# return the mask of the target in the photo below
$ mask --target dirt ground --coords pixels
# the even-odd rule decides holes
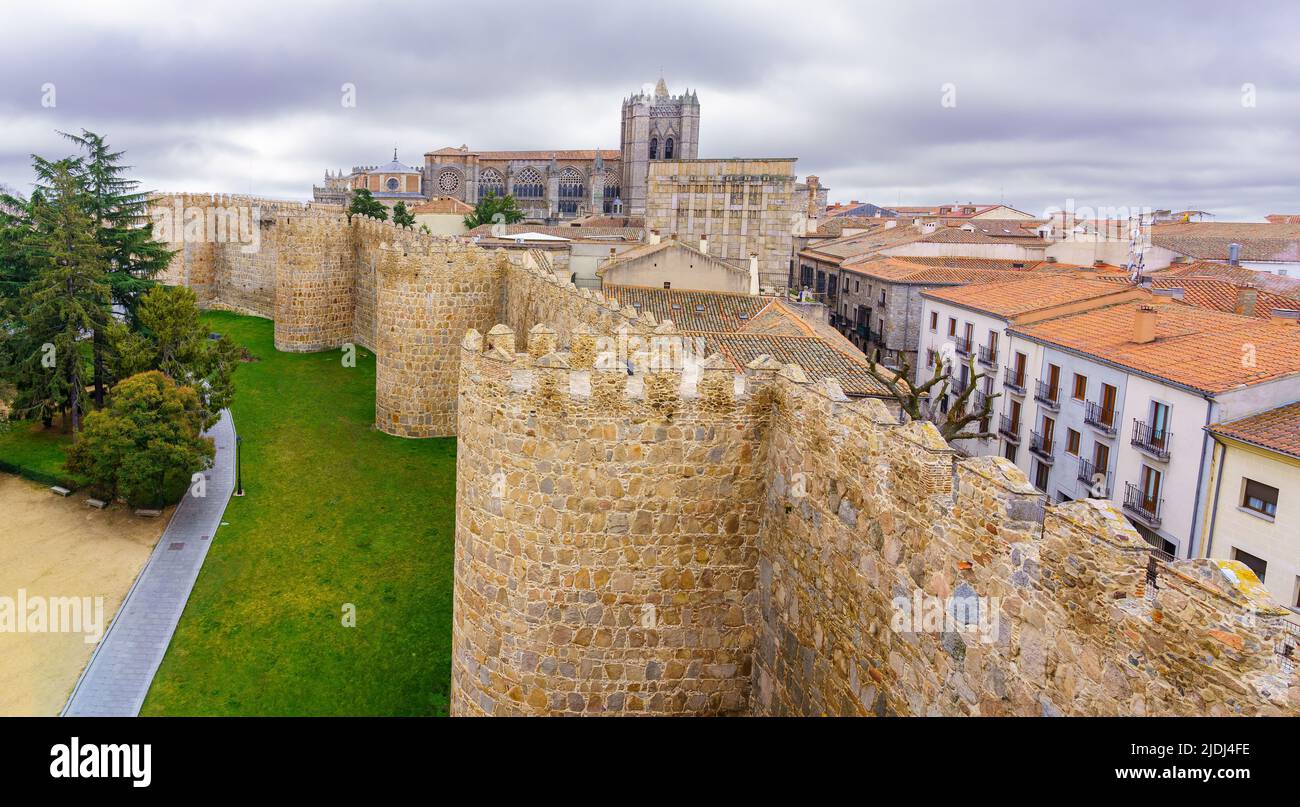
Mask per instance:
[[[103,597],[104,623],[110,622],[166,526],[174,508],[168,508],[160,519],[138,518],[122,503],[102,512],[86,506],[84,493],[61,499],[46,487],[0,472],[0,597],[16,603],[21,588],[28,597]],[[96,646],[85,642],[84,634],[7,632],[0,625],[0,715],[55,715],[60,711]]]

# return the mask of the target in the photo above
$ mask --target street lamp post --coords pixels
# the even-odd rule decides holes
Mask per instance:
[[[237,468],[236,489],[233,495],[239,497],[244,496],[244,491],[242,485],[242,436],[237,436],[236,443],[236,462]]]

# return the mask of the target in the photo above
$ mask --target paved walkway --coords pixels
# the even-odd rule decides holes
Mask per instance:
[[[187,602],[234,487],[235,463],[235,431],[228,411],[223,411],[220,421],[207,433],[215,439],[216,454],[213,468],[208,473],[205,498],[195,498],[187,493],[97,648],[64,709],[63,716],[137,716]]]

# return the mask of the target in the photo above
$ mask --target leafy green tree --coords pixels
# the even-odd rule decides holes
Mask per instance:
[[[0,318],[6,315],[5,306],[20,298],[22,289],[34,274],[33,264],[28,251],[28,234],[31,228],[29,202],[7,187],[0,186]]]
[[[103,330],[109,317],[109,285],[106,278],[107,261],[104,248],[98,243],[82,185],[75,173],[75,160],[65,160],[52,164],[47,191],[33,196],[30,213],[33,224],[26,237],[26,250],[37,273],[23,288],[24,305],[20,318],[23,352],[15,381],[19,393],[13,409],[27,416],[38,416],[49,426],[56,409],[68,412],[73,432],[79,431],[81,414],[86,407],[84,391],[89,378],[82,349],[84,336]]]
[[[101,135],[82,129],[81,134],[59,133],[82,149],[83,155],[72,163],[73,171],[83,188],[96,239],[102,248],[107,261],[107,279],[113,304],[119,306],[131,320],[140,297],[154,285],[154,278],[168,266],[174,254],[164,243],[154,240],[149,215],[149,193],[140,190],[140,183],[125,176],[130,167],[122,164],[123,151],[112,151]],[[97,406],[103,406],[106,381],[105,364],[106,335],[98,329],[93,335],[95,401]],[[37,156],[33,156],[39,186],[50,182],[53,163]]]
[[[394,206],[392,214],[394,224],[407,229],[413,229],[415,222],[415,218],[413,214],[409,212],[404,202],[400,201]]]
[[[233,394],[232,376],[244,351],[225,335],[214,341],[200,322],[200,312],[194,292],[186,287],[169,287],[159,285],[142,296],[137,312],[138,328],[133,331],[121,323],[115,323],[108,328],[112,375],[119,379],[152,370],[161,371],[174,381],[195,390],[203,407],[203,427],[208,428],[216,422],[222,409],[228,406]]]
[[[511,194],[499,197],[492,193],[487,193],[477,204],[473,213],[466,215],[463,221],[466,228],[471,229],[486,224],[514,224],[523,220],[524,214],[518,207],[516,200]]]
[[[151,371],[129,377],[114,386],[108,407],[88,414],[82,435],[69,451],[68,469],[89,478],[92,492],[106,500],[121,498],[134,507],[158,507],[179,501],[191,483],[192,475],[209,466],[216,453],[211,439],[201,436],[204,420],[203,406],[195,390],[187,386],[179,386],[160,371]]]
[[[374,199],[370,191],[366,189],[355,189],[352,194],[351,202],[347,210],[349,224],[354,215],[360,215],[382,220],[388,220],[388,210],[380,201]]]

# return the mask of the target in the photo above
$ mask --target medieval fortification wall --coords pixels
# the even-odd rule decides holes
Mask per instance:
[[[455,714],[620,714],[901,715],[1300,714],[1292,624],[1243,565],[1210,559],[1158,562],[1124,518],[1105,501],[1050,505],[1012,464],[993,456],[958,462],[931,425],[898,425],[878,401],[851,402],[831,379],[810,383],[801,370],[761,357],[738,375],[722,358],[690,359],[673,327],[560,279],[543,252],[498,253],[360,218],[349,224],[339,209],[239,197],[159,196],[158,209],[256,208],[256,250],[240,242],[176,236],[178,256],[165,280],[192,286],[203,305],[272,317],[277,350],[318,351],[356,342],[377,354],[376,428],[409,438],[458,434],[452,709]]]

